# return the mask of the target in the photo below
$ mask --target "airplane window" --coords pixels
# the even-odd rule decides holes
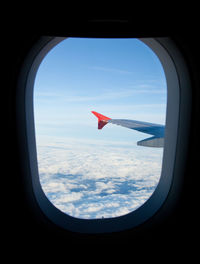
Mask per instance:
[[[124,215],[134,211],[143,205],[153,194],[159,182],[162,168],[167,98],[167,85],[164,71],[160,61],[154,52],[148,46],[138,39],[105,39],[67,38],[54,47],[45,57],[41,63],[36,76],[34,87],[34,112],[38,167],[40,183],[45,194],[51,203],[57,208],[66,214],[81,219],[93,219],[112,218]]]

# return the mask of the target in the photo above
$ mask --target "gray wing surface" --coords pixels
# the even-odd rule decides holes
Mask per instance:
[[[110,119],[106,122],[111,123],[117,125],[118,125],[131,129],[136,130],[140,132],[152,135],[152,137],[142,140],[137,142],[137,145],[151,147],[164,147],[164,138],[165,126],[158,124],[156,124],[145,122],[133,120],[119,119]]]
[[[158,137],[164,137],[164,126],[162,125],[145,122],[133,120],[119,119],[111,119],[107,122],[110,123],[118,125],[131,129],[137,130],[137,131],[152,135]]]

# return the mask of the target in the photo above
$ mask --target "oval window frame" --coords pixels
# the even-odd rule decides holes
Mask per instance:
[[[167,104],[165,134],[165,145],[163,155],[163,162],[161,176],[158,184],[152,196],[140,207],[134,211],[128,214],[114,218],[94,219],[79,219],[68,215],[56,208],[47,198],[42,189],[40,182],[37,162],[33,102],[33,95],[34,81],[40,64],[48,52],[59,43],[67,37],[42,37],[32,49],[29,53],[22,67],[18,83],[16,110],[19,130],[18,135],[22,145],[21,152],[21,162],[23,154],[27,157],[26,161],[25,172],[29,190],[31,190],[42,212],[55,224],[63,228],[74,232],[87,233],[98,233],[115,232],[133,228],[143,223],[152,217],[162,206],[168,202],[169,207],[172,206],[171,199],[167,199],[171,195],[175,198],[177,197],[181,183],[184,162],[186,157],[186,150],[188,142],[189,127],[191,108],[191,98],[189,74],[183,58],[180,52],[171,39],[167,38],[138,38],[153,50],[160,60],[165,73],[167,84]]]

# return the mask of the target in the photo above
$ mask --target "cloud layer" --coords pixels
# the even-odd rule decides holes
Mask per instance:
[[[140,207],[153,193],[159,181],[162,163],[162,149],[156,149],[140,147],[133,145],[120,144],[116,143],[109,144],[106,142],[82,142],[74,141],[37,144],[40,180],[43,190],[48,198],[57,208],[70,215],[79,218],[89,219],[94,218],[104,218],[120,216],[128,213]]]

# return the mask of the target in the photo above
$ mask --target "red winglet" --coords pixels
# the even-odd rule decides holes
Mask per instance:
[[[108,120],[112,119],[111,118],[104,116],[94,111],[90,111],[98,118],[98,129],[102,129],[108,122]]]

